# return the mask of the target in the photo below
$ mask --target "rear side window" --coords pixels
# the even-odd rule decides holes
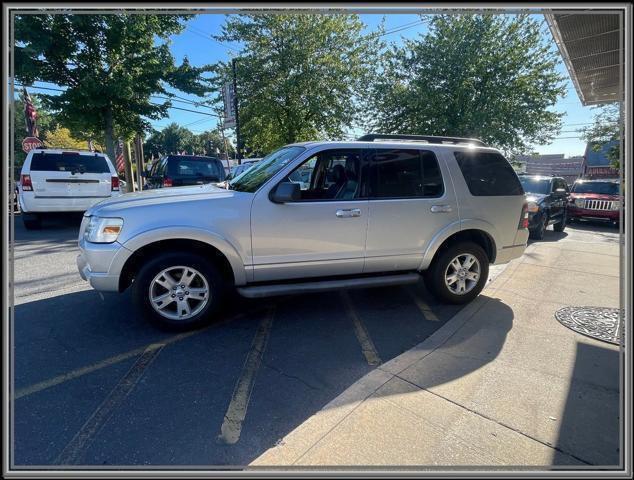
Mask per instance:
[[[442,196],[444,189],[441,172],[436,158],[433,152],[425,150],[407,149],[380,149],[375,151],[371,164],[371,189],[370,196],[374,198],[433,198]]]
[[[224,169],[218,160],[213,158],[193,157],[187,157],[181,158],[175,157],[171,157],[169,161],[168,171],[168,175],[172,177],[179,177],[211,179],[216,181],[220,181],[224,179]]]
[[[32,156],[30,171],[50,171],[80,173],[111,173],[106,159],[103,155],[85,155],[70,153],[36,153]]]
[[[501,154],[493,152],[468,152],[460,151],[455,153],[455,157],[464,177],[470,192],[474,196],[507,196],[524,195],[524,191],[517,175],[510,164]]]

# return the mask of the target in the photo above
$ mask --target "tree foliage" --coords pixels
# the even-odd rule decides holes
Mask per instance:
[[[58,121],[77,135],[90,135],[96,138],[104,138],[108,154],[114,158],[114,140],[118,135],[128,138],[150,127],[147,119],[158,119],[167,116],[170,101],[158,102],[152,100],[152,95],[173,96],[168,90],[168,86],[190,93],[203,95],[211,88],[203,75],[209,67],[193,67],[186,58],[178,67],[169,49],[169,37],[182,31],[186,15],[155,15],[123,12],[115,14],[85,14],[17,15],[15,21],[15,72],[17,80],[29,84],[36,80],[55,83],[65,88],[63,94],[43,96],[49,108],[59,112]]]
[[[522,152],[532,143],[547,143],[557,134],[561,126],[561,114],[549,109],[565,94],[564,79],[556,70],[558,54],[541,34],[539,24],[526,15],[509,16],[501,15],[470,15],[436,15],[429,18],[429,30],[415,39],[405,41],[404,46],[394,46],[383,54],[370,92],[367,125],[377,132],[475,137],[508,152]]]
[[[604,144],[616,140],[620,140],[621,134],[620,108],[618,103],[595,107],[596,111],[594,116],[592,125],[581,130],[582,138],[592,146],[598,152]],[[620,146],[618,143],[607,151],[607,156],[613,167],[618,169],[620,166]]]
[[[225,146],[220,132],[216,130],[210,130],[196,135],[186,128],[173,122],[160,131],[154,130],[145,142],[144,149],[144,155],[158,157],[165,154],[176,154],[184,151],[190,154],[198,154],[215,155],[225,152]],[[227,148],[229,156],[233,156],[235,152],[232,144],[227,139]]]
[[[82,150],[87,150],[88,148],[89,139],[85,138],[77,138],[73,136],[69,129],[58,125],[53,129],[48,130],[42,137],[44,145],[49,148],[62,148]],[[94,149],[103,150],[102,146],[96,142],[93,142]]]
[[[22,149],[22,141],[28,134],[25,127],[24,103],[21,96],[15,98],[13,103],[14,113],[14,161],[16,167],[21,167],[26,157]],[[55,128],[57,125],[56,119],[43,105],[40,97],[35,94],[31,94],[31,98],[37,113],[37,124],[39,131],[40,138],[45,137],[48,131]]]
[[[262,15],[247,15],[229,16],[217,40],[244,44],[243,53],[236,58],[240,127],[245,146],[253,151],[262,154],[288,143],[319,138],[338,138],[352,125],[359,112],[358,96],[366,90],[373,65],[373,58],[378,41],[360,34],[364,26],[357,15],[274,14]],[[217,88],[231,79],[231,64],[221,62],[216,67]]]

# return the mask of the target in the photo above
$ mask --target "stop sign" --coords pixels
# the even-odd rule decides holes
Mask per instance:
[[[42,147],[43,143],[38,138],[34,137],[26,137],[22,142],[22,147],[24,152],[27,153],[31,150],[34,149]]]

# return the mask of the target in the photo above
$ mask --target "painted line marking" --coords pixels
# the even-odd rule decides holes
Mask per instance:
[[[406,290],[409,295],[413,300],[416,305],[426,320],[438,322],[439,321],[438,317],[434,313],[426,302],[421,298],[409,289],[407,287]]]
[[[353,322],[354,331],[361,346],[362,352],[369,366],[379,366],[382,362],[376,348],[371,338],[367,329],[356,312],[350,297],[346,291],[341,291],[340,294],[347,314]]]
[[[78,464],[96,436],[117,408],[126,398],[138,383],[146,369],[161,351],[165,344],[151,344],[142,354],[122,379],[118,382],[105,399],[97,408],[74,437],[66,446],[56,460],[54,464],[63,465],[74,465]]]
[[[248,407],[252,391],[264,352],[266,348],[274,317],[275,307],[270,307],[267,313],[260,322],[253,340],[248,354],[245,360],[241,374],[234,388],[233,394],[227,410],[225,414],[218,440],[221,443],[232,445],[238,442],[240,437],[243,422],[246,417]]]

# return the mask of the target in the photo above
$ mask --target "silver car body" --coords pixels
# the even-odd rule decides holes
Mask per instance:
[[[309,142],[298,144],[306,149],[253,193],[228,190],[211,185],[154,190],[127,194],[100,202],[86,212],[79,235],[80,254],[77,261],[81,276],[97,290],[119,291],[121,274],[127,261],[142,247],[165,240],[194,240],[210,245],[222,253],[230,265],[236,287],[251,283],[300,278],[411,270],[425,270],[444,241],[460,231],[474,229],[486,233],[494,246],[493,263],[505,263],[521,255],[526,247],[529,230],[517,228],[525,196],[474,197],[470,193],[452,152],[470,148],[498,152],[494,149],[461,145],[422,144],[411,142],[358,142]],[[317,152],[335,148],[388,148],[432,150],[436,155],[444,181],[444,195],[438,198],[330,200],[279,204],[269,200],[269,192],[296,167]],[[89,243],[84,238],[84,230],[91,215],[124,219],[123,227],[116,242],[107,244]],[[335,214],[341,209],[359,209],[359,216],[340,218]]]

